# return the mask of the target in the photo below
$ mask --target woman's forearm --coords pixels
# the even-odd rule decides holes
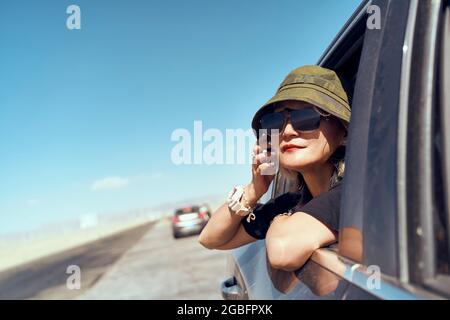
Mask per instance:
[[[231,240],[237,231],[243,217],[237,215],[230,211],[228,207],[227,203],[225,203],[217,209],[212,215],[210,219],[207,224],[202,231],[199,237],[199,242],[204,246],[208,248],[213,249],[222,245],[226,243]]]
[[[323,223],[310,215],[302,212],[298,212],[290,216],[279,216],[275,218],[269,228],[266,238],[267,255],[270,263],[275,269],[283,269],[287,271],[292,271],[301,267],[309,258],[312,253],[317,249],[332,243],[337,240],[337,235]]]
[[[199,237],[199,241],[203,246],[212,249],[222,246],[234,238],[241,224],[243,217],[236,214],[229,209],[227,203],[225,203],[214,212],[207,224],[202,231]],[[249,185],[245,187],[245,195],[250,205],[254,206],[260,197],[254,190],[252,186]]]

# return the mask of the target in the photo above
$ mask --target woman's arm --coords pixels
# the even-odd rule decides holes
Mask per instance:
[[[244,217],[237,215],[229,210],[227,203],[225,203],[214,213],[201,233],[199,237],[199,242],[205,247],[209,249],[221,249],[223,250],[235,248],[254,241],[257,240],[248,234],[242,226],[241,221]],[[245,193],[250,205],[255,205],[260,196],[257,195],[253,189],[252,184],[245,187]]]
[[[215,249],[222,250],[227,250],[236,248],[255,241],[258,240],[247,233],[241,223],[236,233],[231,240],[224,244],[215,248]]]
[[[337,241],[337,234],[320,221],[308,214],[302,212],[298,212],[290,216],[279,216],[274,219],[267,232],[266,241],[267,255],[270,263],[274,268],[281,269],[288,271],[294,271],[304,265],[314,251],[319,248],[330,244]]]
[[[247,234],[240,221],[244,218],[230,211],[226,202],[214,213],[201,233],[199,237],[199,242],[205,247],[211,249],[230,249],[235,248],[256,240],[257,239]],[[273,163],[266,162],[269,160],[267,153],[262,151],[260,145],[255,145],[253,149],[254,156],[254,160],[252,164],[252,182],[245,187],[244,193],[249,205],[254,207],[259,199],[266,193],[272,180],[274,175],[263,174],[268,169],[272,169]]]

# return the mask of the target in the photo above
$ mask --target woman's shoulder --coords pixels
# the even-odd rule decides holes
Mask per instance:
[[[294,207],[301,203],[305,203],[309,201],[311,197],[310,198],[309,192],[301,191],[296,191],[286,192],[275,197],[263,204],[258,204],[257,209],[274,213],[283,213],[287,212]]]
[[[259,210],[275,212],[280,213],[284,213],[289,211],[292,209],[298,209],[312,201],[314,202],[329,198],[330,194],[335,194],[340,192],[342,185],[342,180],[334,184],[328,191],[324,192],[317,196],[318,197],[313,198],[308,189],[305,186],[302,190],[286,192],[272,198],[264,204],[258,204],[255,209],[259,211]]]
[[[337,231],[339,226],[340,209],[341,191],[343,183],[344,182],[340,181],[335,184],[327,191],[323,192],[306,203],[300,203],[293,208],[297,212],[301,212],[306,213],[316,218],[323,223],[332,229]]]
[[[336,204],[334,203],[340,200],[340,196],[343,184],[342,180],[332,185],[329,190],[321,193],[315,197],[310,199],[306,204],[323,203],[329,203]]]

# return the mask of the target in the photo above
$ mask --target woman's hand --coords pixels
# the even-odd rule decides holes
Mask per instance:
[[[275,163],[271,161],[271,156],[267,154],[267,151],[262,149],[257,143],[253,148],[253,154],[254,154],[252,166],[252,180],[250,184],[245,187],[245,193],[250,205],[252,206],[256,204],[259,199],[266,193],[274,177],[275,169]]]
[[[202,231],[199,237],[199,242],[208,249],[217,249],[226,250],[239,247],[243,245],[258,240],[247,233],[241,223],[242,217],[231,212],[226,202],[213,214],[205,227]],[[273,159],[273,154],[268,156],[257,144],[253,147],[252,181],[244,188],[245,196],[250,206],[255,206],[257,202],[267,191],[274,177],[275,169],[275,165]]]

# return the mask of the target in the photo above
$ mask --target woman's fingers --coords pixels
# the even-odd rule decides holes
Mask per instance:
[[[261,175],[273,175],[275,170],[274,167],[275,167],[274,158],[272,157],[276,156],[272,153],[272,154],[265,149],[262,149],[260,145],[255,145],[253,148],[253,167],[254,173]]]
[[[253,147],[253,154],[255,154],[255,155],[259,153],[260,153],[260,146],[257,144],[256,143]]]
[[[255,155],[255,163],[259,165],[259,164],[263,163],[268,162],[269,159],[268,158],[266,153],[264,152],[260,153],[259,153]]]
[[[273,169],[274,164],[272,163],[263,163],[259,165],[256,170],[257,172],[258,173],[262,175],[272,175]]]
[[[262,163],[271,161],[271,159],[276,156],[275,155],[274,150],[272,150],[269,146],[269,149],[264,149],[260,146],[256,144],[253,148],[252,153],[253,163],[258,162],[259,164]]]

